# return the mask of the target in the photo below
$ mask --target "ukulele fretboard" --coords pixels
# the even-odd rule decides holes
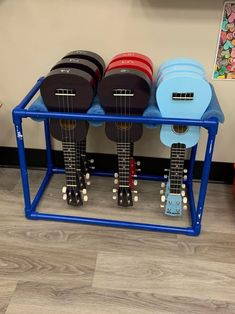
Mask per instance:
[[[66,179],[66,183],[67,187],[77,187],[77,183],[76,164],[76,151],[75,142],[67,141],[65,138],[62,143],[63,152],[65,168]]]
[[[177,143],[178,144],[173,144],[171,148],[171,153],[170,172],[170,193],[175,194],[180,194],[181,192],[181,186],[183,178],[184,162],[186,148],[185,144]]]
[[[117,144],[118,164],[119,183],[119,187],[129,187],[129,178],[130,164],[131,144],[132,143],[124,143],[118,142]]]

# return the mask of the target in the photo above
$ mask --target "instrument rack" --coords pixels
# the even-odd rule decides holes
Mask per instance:
[[[98,115],[92,114],[80,113],[42,112],[25,109],[35,94],[37,93],[44,78],[41,77],[21,102],[12,111],[15,128],[23,190],[25,209],[25,217],[34,220],[49,220],[63,222],[67,222],[98,225],[112,227],[136,229],[160,232],[178,233],[197,237],[200,233],[207,187],[212,158],[214,145],[219,123],[218,119],[212,118],[204,120],[198,119],[180,119],[156,117],[157,118],[149,118],[141,116]],[[183,227],[143,223],[84,217],[42,213],[37,211],[37,206],[49,182],[53,175],[64,173],[64,169],[54,167],[52,158],[51,145],[51,139],[49,129],[49,118],[106,122],[128,122],[150,124],[154,123],[158,125],[168,124],[173,125],[186,125],[199,126],[205,128],[208,132],[204,163],[203,168],[198,200],[198,204],[195,204],[193,189],[193,171],[197,149],[197,145],[191,149],[191,154],[189,163],[188,176],[186,184],[188,195],[188,199],[191,216],[191,226]],[[24,118],[40,118],[45,119],[44,123],[47,163],[47,171],[36,194],[32,201],[31,199],[25,151],[22,123]],[[158,181],[165,181],[164,176],[146,175],[138,175],[138,179]],[[223,115],[216,97],[214,94],[213,104],[215,109]],[[91,175],[104,176],[113,176],[109,173],[94,171]]]

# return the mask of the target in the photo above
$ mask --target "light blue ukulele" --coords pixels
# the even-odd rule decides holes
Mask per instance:
[[[200,68],[198,63],[196,62],[190,64],[191,60],[183,59],[183,63],[178,60],[167,63],[167,66],[162,66],[158,77],[159,77],[157,84],[156,97],[159,109],[163,117],[191,119],[200,119],[207,108],[210,102],[212,95],[211,87],[205,78],[205,74],[204,70]],[[160,138],[162,143],[171,148],[171,157],[170,168],[167,183],[162,183],[163,190],[161,190],[161,200],[163,204],[160,206],[165,208],[165,214],[173,216],[181,216],[183,209],[187,209],[187,198],[184,191],[185,187],[183,182],[186,177],[186,170],[184,170],[184,162],[186,149],[192,147],[198,143],[200,135],[200,127],[194,126],[172,125],[164,125],[161,127]]]

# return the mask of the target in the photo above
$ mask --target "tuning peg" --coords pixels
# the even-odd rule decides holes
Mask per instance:
[[[164,205],[160,205],[160,208],[164,208],[165,206]]]
[[[138,185],[138,181],[136,180],[133,181],[134,186],[137,186]]]
[[[114,183],[115,185],[118,184],[118,179],[114,179]]]
[[[136,161],[136,165],[139,166],[141,165],[141,162],[140,161]]]
[[[186,173],[189,171],[186,169],[184,169],[183,172]]]
[[[86,183],[88,187],[89,186],[91,185],[91,181],[87,181]]]
[[[113,193],[117,193],[117,189],[114,188],[113,191]]]
[[[183,175],[185,176],[183,178],[185,182],[187,179],[187,175]]]
[[[161,202],[163,202],[163,204],[166,200],[165,195],[162,195],[161,198]]]
[[[72,199],[69,199],[69,203],[72,203]]]
[[[138,195],[134,196],[134,202],[138,202],[138,196],[136,196]]]
[[[163,181],[161,184],[161,188],[165,188],[165,183]]]
[[[117,198],[117,196],[115,195],[113,195],[113,200],[116,200]]]
[[[85,176],[85,177],[88,181],[90,178],[90,173],[87,172]]]
[[[187,197],[183,197],[183,203],[186,204],[187,204]]]
[[[139,168],[135,170],[138,172],[141,172],[141,169]]]
[[[164,178],[167,179],[168,177],[168,175],[164,175]]]
[[[92,166],[88,168],[91,168],[89,169],[95,170],[95,166]]]
[[[114,173],[114,177],[117,178],[118,178],[119,174],[118,176],[118,173]]]
[[[133,190],[133,193],[137,194],[139,192],[137,190]]]
[[[183,184],[181,185],[182,189],[185,189],[187,187],[185,186],[187,185]]]
[[[95,163],[94,162],[94,159],[90,159],[89,162],[91,164]]]
[[[184,197],[185,195],[185,191],[181,191],[181,196]]]
[[[67,194],[63,194],[63,200],[66,200],[67,198]]]
[[[88,201],[88,196],[86,195],[83,196],[83,201],[86,202]]]
[[[137,175],[135,174],[131,177],[136,178],[137,178]]]
[[[164,169],[164,172],[169,172],[169,169]]]
[[[187,210],[188,209],[187,205],[184,205],[183,208],[183,210]]]
[[[160,195],[164,194],[164,190],[160,190]]]
[[[62,192],[63,194],[66,193],[67,189],[67,187],[65,186],[62,187]]]
[[[87,194],[87,190],[84,188],[82,191],[82,193],[83,195]]]

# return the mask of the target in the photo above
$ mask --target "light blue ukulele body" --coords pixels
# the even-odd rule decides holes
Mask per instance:
[[[200,119],[207,108],[210,102],[212,95],[211,87],[205,78],[205,72],[202,66],[196,61],[189,59],[175,59],[164,63],[160,68],[157,83],[156,98],[159,109],[163,117],[187,119]],[[172,144],[182,143],[185,149],[192,147],[198,143],[200,136],[200,127],[194,126],[184,126],[162,125],[160,133],[160,139],[163,144],[172,148]],[[170,174],[167,181],[164,194],[162,197],[164,201],[165,213],[166,215],[177,216],[181,216],[185,202],[186,197],[182,196],[181,191],[173,192],[170,178],[172,169],[170,169]],[[181,177],[176,183],[181,187],[183,183],[183,172],[182,173]]]

